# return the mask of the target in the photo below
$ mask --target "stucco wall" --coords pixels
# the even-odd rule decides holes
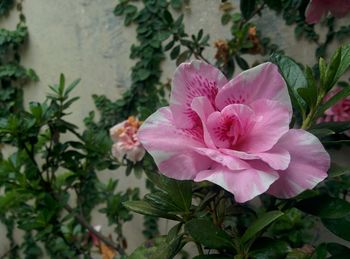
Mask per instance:
[[[83,79],[73,94],[82,97],[73,107],[69,119],[83,127],[82,119],[94,108],[91,94],[104,94],[113,99],[118,98],[124,89],[130,85],[130,69],[135,61],[129,60],[129,50],[131,45],[135,40],[135,31],[133,26],[126,28],[123,24],[123,18],[114,16],[112,12],[116,2],[112,0],[39,0],[31,1],[27,0],[22,4],[27,20],[30,36],[28,44],[22,51],[22,61],[25,66],[33,68],[40,77],[40,81],[25,88],[25,101],[43,101],[48,90],[47,85],[56,83],[61,72],[65,74],[68,82],[77,78]],[[211,35],[210,43],[213,44],[215,39],[230,37],[229,28],[221,26],[221,12],[218,8],[221,0],[191,0],[191,4],[184,9],[186,30],[190,33],[196,32],[201,28]],[[294,39],[293,32],[294,28],[284,26],[283,21],[271,13],[267,13],[260,22],[259,26],[264,33],[272,37],[288,54],[305,63],[313,64],[313,49],[302,41],[297,43]],[[141,217],[135,215],[135,220],[131,223],[125,225],[125,231],[129,239],[129,249],[134,248],[143,241]],[[125,178],[123,172],[102,172],[100,178],[119,177],[121,189],[131,186],[139,186],[144,191],[143,181],[131,177]],[[17,17],[14,11],[9,18],[1,20],[1,27],[13,28],[17,21]],[[170,78],[175,67],[174,62],[164,62],[164,70],[163,79]],[[93,224],[102,224],[104,234],[110,233],[105,218],[95,215]],[[0,224],[0,253],[5,250],[8,245],[4,237],[4,228]],[[204,55],[212,61],[215,50],[211,48]],[[163,221],[161,225],[162,232],[166,230],[169,224]]]

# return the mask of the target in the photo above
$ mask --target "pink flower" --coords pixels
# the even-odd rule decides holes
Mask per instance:
[[[245,202],[265,192],[281,198],[289,198],[314,187],[326,177],[330,162],[329,156],[320,142],[314,135],[299,129],[289,129],[292,113],[292,108],[286,84],[273,63],[265,63],[242,73],[229,82],[220,71],[211,65],[197,61],[192,62],[181,64],[177,69],[173,78],[170,105],[160,109],[149,117],[140,128],[138,135],[141,142],[154,159],[161,173],[169,177],[181,180],[190,179],[198,182],[207,180],[219,185],[234,195],[237,202]]]
[[[310,2],[306,10],[305,17],[306,15],[306,22],[310,24],[318,23],[322,17],[330,12],[333,16],[338,17],[344,17],[350,10],[350,0],[310,0]]]
[[[339,122],[350,121],[350,97],[347,97],[339,101],[330,108],[325,111],[324,116],[319,119],[318,121],[319,123],[324,122]],[[329,100],[332,97],[339,92],[343,88],[337,87],[330,92],[329,92],[325,98],[325,101]],[[350,130],[349,130],[345,132],[346,135],[350,137]]]
[[[112,147],[112,154],[118,159],[122,159],[126,154],[126,158],[135,163],[139,161],[143,158],[145,154],[145,150],[139,140],[137,136],[137,132],[141,124],[135,117],[131,116],[128,119],[116,125],[110,129],[110,135],[113,141],[115,142]]]

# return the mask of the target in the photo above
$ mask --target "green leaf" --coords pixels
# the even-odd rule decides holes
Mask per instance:
[[[249,258],[256,259],[275,259],[284,258],[286,255],[290,250],[290,249],[289,245],[285,242],[280,240],[276,240],[265,238],[261,238],[256,241],[250,249],[249,256]]]
[[[316,105],[318,93],[316,83],[316,81],[313,75],[312,70],[311,68],[307,66],[305,69],[305,74],[307,82],[307,87],[305,88],[299,88],[298,90],[298,94],[304,99],[306,103],[308,103],[310,107],[314,107]]]
[[[348,167],[344,167],[339,165],[335,163],[331,163],[331,166],[328,172],[328,176],[331,177],[338,177],[346,174],[350,174],[350,168]]]
[[[149,240],[137,248],[136,249],[128,258],[131,259],[154,259],[167,258],[171,258],[170,255],[171,251],[170,250],[169,244],[165,236],[161,236],[161,237],[154,238],[153,240]]]
[[[333,85],[337,82],[340,77],[347,71],[350,65],[350,44],[348,44],[341,47],[341,58],[339,66],[336,74],[334,78]]]
[[[176,59],[178,56],[180,52],[180,48],[181,48],[179,44],[178,46],[174,47],[170,53],[170,56],[172,60]]]
[[[346,257],[350,255],[350,248],[340,244],[336,243],[327,243],[327,249],[329,253],[333,256],[334,256],[333,259],[339,258],[348,258]]]
[[[127,201],[122,204],[126,207],[126,208],[130,210],[140,214],[153,216],[165,218],[175,220],[179,220],[179,219],[176,215],[172,215],[165,212],[161,210],[150,205],[148,202],[144,201]]]
[[[336,219],[322,219],[322,221],[326,228],[339,237],[348,241],[350,241],[350,230],[349,232],[350,226],[350,216],[347,216],[347,217]]]
[[[238,65],[242,70],[245,70],[249,69],[249,65],[246,60],[241,57],[237,55],[236,54],[235,58]]]
[[[310,131],[312,130],[319,129],[327,129],[332,131],[336,133],[340,133],[345,131],[349,129],[350,129],[350,122],[346,122],[347,121],[343,122],[331,122],[321,123],[313,125]]]
[[[317,117],[319,117],[323,115],[325,111],[331,107],[339,101],[345,98],[350,95],[350,86],[348,87],[343,89],[339,92],[333,96],[326,102],[322,105],[320,107],[318,110],[317,115]]]
[[[298,89],[307,87],[308,83],[305,77],[303,72],[299,66],[295,61],[288,57],[278,54],[273,54],[270,60],[278,66],[281,73],[287,84],[289,93],[294,107],[298,108],[301,113],[304,114],[306,109],[307,105],[302,97],[298,94]]]
[[[328,136],[336,134],[337,133],[329,129],[325,128],[323,129],[312,129],[308,131],[317,137],[317,138],[321,139]]]
[[[256,0],[242,0],[244,1],[240,1],[240,8],[242,15],[246,20],[250,19],[255,9],[256,4]]]
[[[330,219],[336,219],[344,217],[350,214],[350,203],[338,198],[334,198],[325,195],[314,197],[307,199],[305,199],[299,202],[294,206],[304,212],[317,216],[321,218]]]
[[[223,14],[221,18],[221,24],[224,25],[228,24],[231,20],[231,14],[226,12],[226,13]]]
[[[242,237],[241,240],[242,243],[245,243],[256,236],[258,233],[270,224],[283,215],[284,215],[284,213],[279,211],[270,211],[263,214],[257,218],[245,232]]]
[[[342,53],[341,55],[341,48],[339,48],[334,54],[332,57],[330,62],[326,69],[325,73],[325,80],[323,85],[320,86],[327,92],[333,87],[337,80],[335,77],[337,73],[338,69],[340,65]]]
[[[327,257],[327,245],[325,244],[320,244],[320,246],[319,244],[313,253],[310,259],[326,259]]]
[[[176,61],[176,65],[179,66],[181,63],[186,62],[189,57],[191,53],[190,54],[190,50],[185,50],[185,51],[181,53],[178,57]]]
[[[177,10],[181,9],[183,0],[171,0],[170,3],[172,7],[173,8]]]
[[[227,233],[220,228],[216,226],[210,221],[206,219],[192,219],[185,224],[185,229],[192,237],[196,241],[208,248],[216,249],[233,248],[232,239]]]

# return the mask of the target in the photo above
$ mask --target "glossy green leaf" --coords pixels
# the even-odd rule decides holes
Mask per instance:
[[[289,93],[294,107],[298,108],[301,113],[305,113],[306,107],[307,106],[303,98],[298,94],[298,89],[307,87],[308,83],[302,70],[296,62],[290,58],[279,54],[273,54],[270,60],[278,66],[281,73],[287,84]]]
[[[126,207],[126,208],[130,210],[140,214],[154,216],[159,217],[176,220],[180,220],[179,219],[176,215],[172,215],[165,212],[164,211],[154,207],[149,204],[148,202],[144,201],[127,201],[122,204]]]
[[[280,211],[269,211],[259,216],[248,228],[243,235],[240,242],[244,243],[255,237],[259,232],[265,228],[270,224],[283,215],[284,215],[284,213]]]
[[[230,248],[234,247],[231,241],[232,239],[225,231],[216,226],[210,221],[206,219],[193,219],[185,224],[185,229],[192,237],[196,241],[208,248],[217,249]]]
[[[295,207],[307,213],[320,217],[320,218],[333,219],[341,218],[350,214],[350,203],[338,198],[334,198],[324,195],[320,196],[314,197],[307,199],[305,199],[297,203]]]
[[[347,217],[335,219],[322,219],[322,221],[326,228],[339,237],[345,240],[350,241],[350,230],[349,232],[350,226],[350,216],[347,216]]]

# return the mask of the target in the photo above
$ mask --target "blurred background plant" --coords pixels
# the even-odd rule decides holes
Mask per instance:
[[[105,258],[126,257],[127,241],[123,232],[123,224],[131,220],[133,211],[144,215],[144,236],[147,241],[135,250],[128,258],[172,258],[179,253],[184,259],[190,256],[182,249],[190,242],[198,249],[198,258],[328,258],[345,258],[350,249],[342,244],[327,242],[319,238],[319,226],[323,225],[340,238],[350,241],[350,205],[347,201],[350,184],[349,169],[333,164],[327,180],[316,189],[289,200],[280,200],[263,194],[255,203],[237,204],[231,194],[212,184],[172,180],[160,175],[152,159],[147,153],[141,161],[128,158],[128,154],[113,157],[112,150],[113,141],[109,135],[110,128],[132,116],[142,121],[160,107],[167,105],[170,83],[161,81],[161,64],[167,58],[178,64],[194,58],[217,65],[230,79],[237,70],[245,70],[264,60],[270,60],[278,65],[288,85],[295,110],[294,123],[317,135],[328,148],[337,148],[350,143],[345,133],[350,127],[350,121],[328,121],[320,123],[326,111],[339,101],[350,95],[349,83],[341,78],[350,63],[350,48],[347,44],[329,58],[328,48],[331,43],[339,45],[350,36],[349,26],[338,26],[337,19],[329,16],[320,24],[328,31],[323,41],[313,25],[305,24],[305,11],[309,0],[244,0],[238,6],[232,1],[218,1],[218,6],[222,11],[221,24],[230,27],[230,35],[225,39],[212,39],[215,46],[210,46],[210,36],[203,28],[191,35],[187,34],[183,19],[183,11],[192,3],[184,0],[120,0],[114,11],[115,15],[124,17],[125,26],[135,25],[138,43],[130,47],[130,58],[136,61],[131,72],[131,84],[120,99],[112,100],[103,95],[93,95],[98,117],[93,110],[85,120],[86,130],[79,129],[65,118],[70,112],[69,108],[79,97],[69,97],[80,80],[67,85],[62,74],[58,83],[50,87],[51,91],[44,102],[31,102],[28,110],[23,109],[21,87],[29,80],[38,80],[35,72],[20,65],[19,51],[28,34],[20,2],[6,0],[0,3],[0,14],[4,15],[16,6],[20,19],[16,31],[0,30],[0,56],[1,102],[0,137],[1,145],[12,146],[10,155],[2,157],[0,163],[0,219],[7,227],[7,236],[11,243],[10,249],[4,252],[2,258],[40,258],[46,254],[54,258],[92,257],[101,253]],[[315,66],[301,66],[298,61],[285,56],[283,50],[259,30],[259,18],[268,10],[275,12],[290,26],[294,26],[296,38],[306,38],[315,48]],[[149,192],[141,201],[137,187],[124,192],[118,191],[118,180],[100,181],[96,174],[105,170],[115,170],[123,167],[126,178],[132,173],[142,181],[142,175],[146,174],[146,186]],[[114,230],[114,235],[91,225],[91,212],[96,208],[107,217]],[[158,226],[159,217],[177,222],[166,235],[161,235]],[[13,229],[21,229],[24,233],[23,241],[14,240]],[[215,56],[208,58],[204,51],[212,47],[217,49]],[[335,86],[342,88],[331,97],[325,97]],[[256,61],[249,65],[248,58]]]

